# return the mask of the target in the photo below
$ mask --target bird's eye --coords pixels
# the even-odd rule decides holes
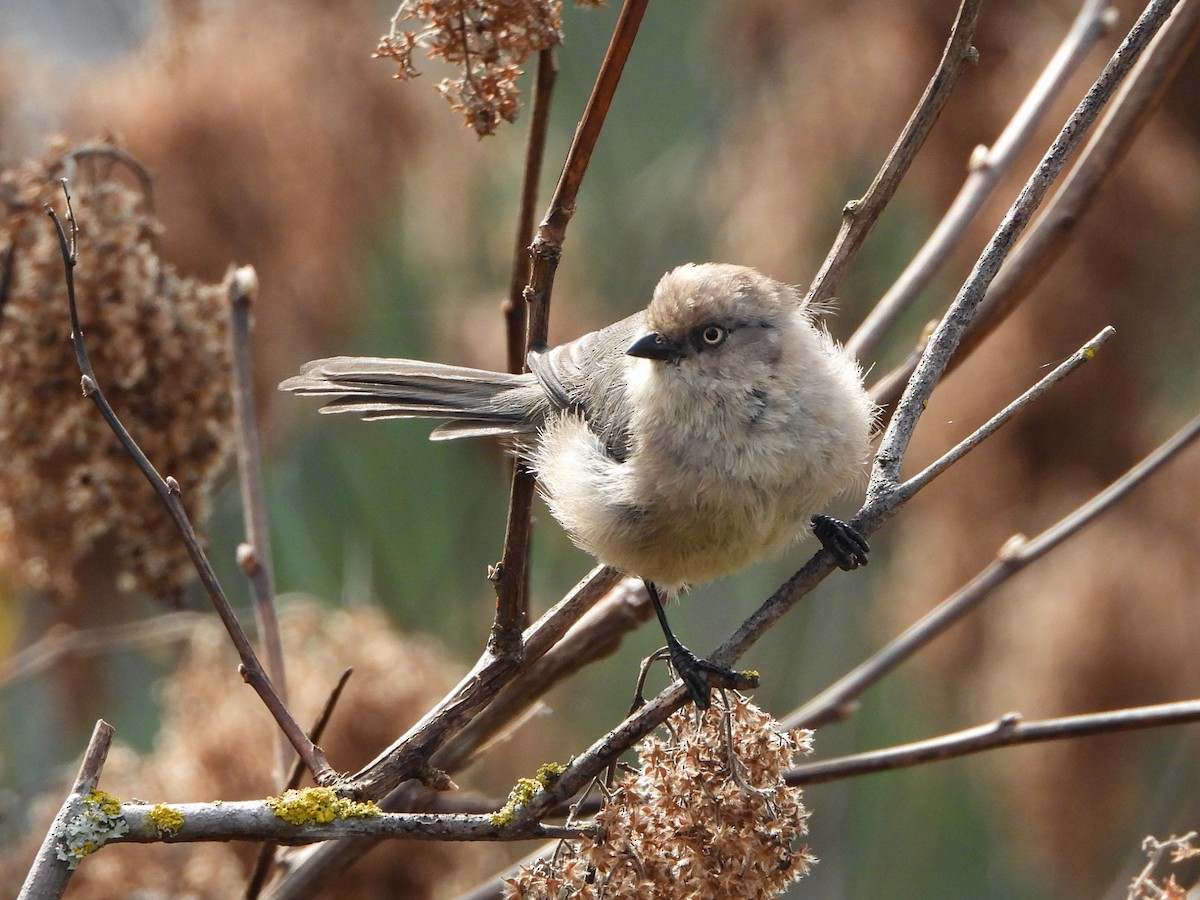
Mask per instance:
[[[719,325],[711,324],[703,327],[700,331],[700,338],[704,345],[711,347],[719,346],[727,338],[727,330]]]

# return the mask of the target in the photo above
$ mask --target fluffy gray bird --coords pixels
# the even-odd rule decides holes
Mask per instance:
[[[709,705],[709,678],[729,679],[731,672],[697,657],[678,641],[667,622],[662,602],[688,587],[738,571],[765,554],[781,550],[812,530],[845,570],[865,564],[868,545],[849,525],[816,513],[862,477],[876,408],[863,389],[860,368],[816,321],[794,289],[747,267],[709,263],[681,265],[661,278],[647,309],[567,344],[529,355],[529,373],[516,375],[403,359],[343,357],[310,361],[281,390],[334,398],[320,411],[356,413],[367,419],[419,417],[446,420],[431,433],[432,440],[485,436],[504,437],[533,470],[546,503],[576,544],[603,562],[644,580],[666,638],[673,665],[699,707]]]

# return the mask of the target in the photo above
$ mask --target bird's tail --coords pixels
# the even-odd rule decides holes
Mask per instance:
[[[447,420],[431,433],[432,440],[492,435],[511,436],[529,432],[537,428],[536,391],[532,377],[411,360],[362,357],[337,357],[306,362],[299,375],[283,380],[278,389],[302,395],[332,398],[320,411],[324,413],[354,412],[369,420],[396,418],[426,418]]]

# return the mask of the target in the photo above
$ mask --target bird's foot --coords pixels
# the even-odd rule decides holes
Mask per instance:
[[[812,523],[813,532],[825,549],[831,553],[839,567],[844,570],[853,570],[868,563],[869,544],[857,530],[850,525],[837,519],[823,515],[813,516]]]
[[[677,642],[667,648],[668,658],[678,677],[683,683],[696,706],[701,709],[707,709],[711,702],[710,694],[713,688],[731,688],[739,690],[751,689],[758,686],[758,675],[754,672],[740,672],[699,657],[685,646]]]

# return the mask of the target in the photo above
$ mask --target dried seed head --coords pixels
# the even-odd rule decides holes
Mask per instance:
[[[6,463],[0,470],[0,563],[30,586],[70,600],[101,570],[121,589],[171,598],[193,576],[189,557],[159,500],[91,402],[81,396],[79,369],[72,349],[62,256],[46,207],[64,208],[59,178],[78,168],[95,174],[71,183],[79,234],[75,283],[81,326],[100,385],[119,417],[160,472],[177,478],[186,508],[197,523],[206,518],[211,488],[229,452],[231,414],[226,306],[220,285],[204,285],[177,275],[157,254],[158,227],[140,192],[113,178],[114,161],[102,153],[74,159],[59,146],[42,158],[0,175],[6,207],[0,234],[0,258],[9,267],[0,315],[0,446],[6,447]]]
[[[738,897],[765,898],[779,895],[787,885],[805,875],[814,859],[797,841],[807,830],[801,791],[786,784],[783,777],[797,754],[810,751],[810,732],[786,733],[774,719],[744,698],[735,696],[727,710],[718,696],[697,728],[690,708],[679,711],[668,721],[672,738],[649,737],[639,745],[639,767],[619,782],[595,820],[601,831],[594,840],[566,842],[555,857],[521,869],[508,883],[508,897],[535,898],[567,896],[585,898],[638,896],[712,898],[730,897],[730,884],[736,884]],[[724,726],[723,716],[731,717],[730,728]]]
[[[436,87],[454,109],[465,114],[467,124],[481,136],[493,134],[501,121],[514,122],[519,109],[519,92],[515,81],[524,73],[520,67],[530,55],[562,42],[561,0],[404,0],[395,14],[392,30],[381,38],[375,57],[393,59],[399,67],[395,77],[406,80],[419,76],[411,58],[417,46],[425,49],[431,58],[439,58],[461,70],[461,76],[443,79]],[[400,23],[414,23],[407,30]]]

